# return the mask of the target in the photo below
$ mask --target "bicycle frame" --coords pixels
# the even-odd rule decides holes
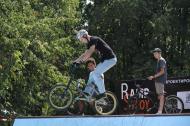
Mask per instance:
[[[62,97],[64,97],[67,92],[67,91],[70,87],[71,84],[75,77],[75,73],[74,75],[73,73],[77,67],[78,66],[80,65],[78,64],[73,64],[70,68],[70,78],[66,86],[66,89],[65,89]],[[78,87],[77,86],[77,88],[78,88]]]
[[[153,95],[155,98],[156,94],[154,92],[151,91],[145,91],[140,88],[140,85],[137,85],[135,84],[136,87],[137,87],[137,92],[136,95],[139,95],[139,94],[144,97],[143,98],[146,98],[147,96],[149,98],[151,97],[149,95]],[[147,93],[145,94],[145,93]],[[147,95],[146,95],[147,94]]]
[[[145,91],[140,88],[140,85],[137,85],[135,84],[136,87],[137,87],[137,94],[136,95],[139,95],[139,94],[144,97],[143,98],[151,99],[153,101],[153,106],[151,109],[155,108],[155,107],[157,107],[158,103],[157,99],[156,99],[156,93],[152,92],[152,91]],[[152,97],[150,95],[152,95]],[[145,94],[145,93],[147,93]],[[147,94],[147,95],[146,95]],[[140,98],[139,98],[140,99]]]
[[[68,84],[67,82],[66,88],[63,94],[63,98],[64,96],[67,92],[68,88],[69,90],[72,83],[75,79],[73,78],[75,78],[75,74],[73,74],[74,72],[80,64],[76,64],[78,63],[74,64],[73,64],[70,69],[70,78]],[[86,98],[81,99],[83,98],[80,98],[74,97],[74,100],[80,100],[88,102],[92,102],[93,101],[90,97],[86,95],[80,87],[81,82],[79,81],[77,81],[76,85],[74,85],[76,88],[78,93],[84,96]]]

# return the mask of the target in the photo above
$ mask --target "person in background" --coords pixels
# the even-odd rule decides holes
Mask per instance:
[[[94,58],[89,58],[88,60],[87,58],[86,65],[86,66],[89,72],[90,72],[89,75],[88,81],[85,88],[84,92],[88,94],[88,95],[92,95],[88,87],[89,86],[92,84],[94,84],[94,82],[93,73],[96,68],[96,62]],[[101,78],[104,79],[104,75],[102,73]]]
[[[89,78],[87,83],[83,92],[86,94],[91,95],[91,87],[89,90],[89,85],[93,83],[94,80],[93,80],[92,76],[93,72],[96,68],[96,62],[94,58],[88,58],[86,62],[86,66],[88,70],[90,73],[89,72],[89,77],[87,78]],[[81,114],[85,114],[83,113],[85,108],[84,109],[85,105],[84,107],[84,103],[81,99],[78,103],[79,107],[79,111],[80,109],[79,113],[76,113],[80,115]],[[89,104],[92,108],[93,105],[93,102],[89,102]],[[103,75],[102,76],[103,78]]]
[[[162,57],[161,52],[162,52],[160,48],[156,48],[150,52],[153,53],[154,57],[157,61],[157,63],[155,67],[155,74],[151,76],[148,77],[149,80],[154,80],[155,82],[155,86],[156,92],[158,96],[159,104],[158,112],[155,114],[162,114],[164,103],[164,85],[166,84],[167,76],[167,69],[166,60]]]

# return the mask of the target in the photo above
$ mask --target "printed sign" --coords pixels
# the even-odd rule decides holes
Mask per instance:
[[[137,105],[141,112],[143,112],[143,110],[148,109],[151,105],[149,104],[151,104],[149,100],[149,99],[146,98],[146,95],[148,95],[148,92],[151,91],[155,91],[154,87],[154,83],[151,82],[153,81],[143,80],[132,80],[128,81],[125,81],[121,82],[120,88],[119,91],[120,89],[120,94],[118,95],[121,106],[120,104],[120,112],[123,113],[127,113],[127,111],[128,99],[136,94],[137,94],[137,87],[135,86],[136,84],[140,85],[141,89],[140,87],[141,92],[138,96],[139,100]]]
[[[190,91],[184,91],[182,92],[177,92],[177,96],[182,99],[182,100],[184,104],[184,109],[190,109]]]
[[[128,98],[132,96],[137,93],[137,88],[134,86],[137,84],[141,85],[141,90],[146,92],[147,91],[155,92],[155,88],[154,81],[144,80],[125,80],[123,81],[119,81],[116,86],[116,91],[115,91],[118,98],[120,104],[119,107],[119,114],[125,114],[127,110]],[[165,85],[165,90],[167,93],[167,95],[175,95],[181,98],[184,104],[184,109],[189,109],[190,111],[190,78],[188,75],[188,77],[170,78],[168,78],[167,82]],[[141,100],[138,104],[141,110],[146,109],[150,106],[150,101],[147,101],[147,100],[144,96],[140,95],[138,96],[142,99]],[[119,86],[118,84],[119,82]]]

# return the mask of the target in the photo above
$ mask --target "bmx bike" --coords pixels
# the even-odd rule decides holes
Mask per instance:
[[[3,99],[0,95],[0,126],[4,125],[8,126],[12,126],[15,118],[19,115],[15,112],[10,104],[5,104],[5,99]]]
[[[81,105],[82,102],[84,106],[86,103],[91,105],[95,113],[101,115],[108,115],[112,114],[116,111],[118,103],[118,101],[116,97],[112,92],[108,91],[105,92],[106,97],[103,97],[99,99],[97,99],[90,95],[90,96],[83,92],[81,85],[80,79],[76,79],[75,76],[75,74],[80,65],[81,64],[75,63],[73,63],[70,67],[70,78],[67,84],[59,83],[56,85],[50,90],[48,98],[49,98],[49,101],[52,107],[58,110],[65,110],[69,113],[67,114],[72,114],[79,113],[80,109],[79,101]],[[92,89],[95,94],[98,94],[98,90],[97,90],[96,86],[92,86]]]

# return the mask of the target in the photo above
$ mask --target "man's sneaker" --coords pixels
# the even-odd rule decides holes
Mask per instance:
[[[163,113],[158,111],[156,114],[159,115]]]
[[[96,100],[98,100],[102,98],[105,98],[107,96],[105,95],[107,94],[103,93],[101,94],[100,94],[96,96],[95,95]]]

